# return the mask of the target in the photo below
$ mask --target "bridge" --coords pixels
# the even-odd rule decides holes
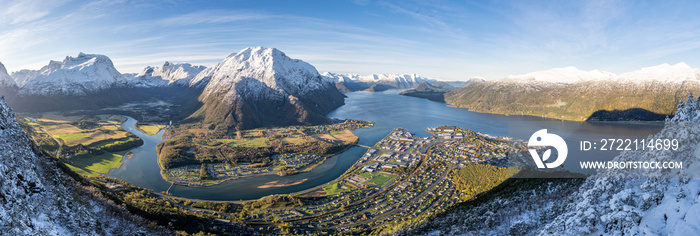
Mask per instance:
[[[169,193],[169,192],[172,188],[174,186],[174,182],[175,181],[171,182],[171,184],[169,188],[165,191],[165,193]]]

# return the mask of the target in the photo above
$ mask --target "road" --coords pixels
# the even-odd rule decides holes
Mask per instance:
[[[56,140],[55,141],[58,145],[59,146],[57,151],[56,154],[56,158],[60,157],[60,153],[62,148],[62,145],[60,141],[56,138],[49,132],[43,128],[41,127],[37,127],[43,132],[44,132],[49,135],[52,139]],[[25,117],[28,119],[33,122],[37,123],[38,122],[36,118],[30,117]]]
[[[44,129],[40,127],[41,130],[46,133],[53,139],[55,140],[55,141],[58,145],[59,146],[57,151],[56,154],[56,158],[58,158],[60,157],[60,153],[62,148],[62,146],[61,142],[50,133]]]

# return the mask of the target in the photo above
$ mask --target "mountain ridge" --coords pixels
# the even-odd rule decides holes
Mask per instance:
[[[673,115],[677,101],[688,95],[690,91],[700,90],[699,70],[691,68],[683,63],[672,65],[664,64],[616,75],[599,71],[586,72],[570,67],[530,73],[518,76],[510,76],[501,80],[489,81],[472,85],[446,93],[444,98],[450,106],[465,108],[474,111],[510,115],[527,115],[567,120],[581,121],[598,119],[591,116],[602,111],[641,109],[654,115],[649,117],[660,117]],[[557,75],[565,72],[573,72],[564,76],[562,82],[553,82]],[[629,117],[618,117],[614,120],[629,119]]]
[[[365,90],[375,85],[380,85],[374,87],[379,89],[372,89],[377,91],[389,89],[406,89],[413,88],[423,81],[434,82],[438,80],[420,76],[416,74],[381,74],[361,75],[349,73],[345,74],[328,72],[321,73],[325,80],[335,84],[337,88],[343,92],[347,92]]]
[[[156,67],[149,66],[145,67],[142,71],[136,74],[128,74],[129,77],[133,76],[133,78],[128,78],[129,83],[135,87],[146,88],[172,86],[189,86],[192,79],[207,68],[205,66],[197,65],[192,65],[188,63],[172,63],[167,61],[161,66],[154,66]]]
[[[664,63],[654,66],[644,67],[640,69],[619,74],[600,70],[583,71],[573,66],[530,72],[525,74],[511,75],[505,77],[500,81],[517,82],[527,83],[535,81],[539,82],[560,83],[568,84],[575,83],[593,81],[605,81],[646,82],[650,81],[671,82],[679,83],[688,80],[700,80],[700,69],[691,67],[682,61],[674,65]]]

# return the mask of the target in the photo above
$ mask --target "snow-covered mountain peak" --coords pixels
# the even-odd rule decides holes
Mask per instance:
[[[80,52],[78,56],[76,57],[67,56],[64,60],[62,64],[62,68],[70,68],[68,69],[77,68],[83,68],[93,66],[98,63],[104,63],[113,67],[112,61],[106,56],[97,54],[87,54]]]
[[[660,65],[649,67],[645,67],[638,70],[625,73],[618,75],[617,78],[621,80],[625,80],[633,82],[641,82],[654,81],[678,83],[688,80],[695,80],[699,79],[700,70],[691,67],[685,63],[681,62],[674,65],[670,65],[666,63]]]
[[[23,69],[23,70],[12,72],[11,76],[16,83],[18,87],[22,87],[23,86],[30,80],[35,78],[39,75],[40,71],[38,70],[33,70]],[[60,67],[60,63],[59,66],[57,67]]]
[[[570,67],[556,68],[519,75],[511,75],[506,77],[501,81],[508,82],[524,83],[531,82],[541,82],[567,84],[599,80],[604,81],[631,82],[636,83],[657,81],[664,83],[680,83],[687,80],[696,80],[700,79],[700,69],[693,68],[685,63],[681,62],[674,65],[666,63],[660,65],[642,68],[639,70],[628,72],[617,75],[609,72],[598,70],[584,71],[571,66]]]
[[[83,95],[112,87],[122,87],[126,85],[126,81],[120,72],[116,70],[112,62],[107,56],[95,54],[89,54],[81,53],[76,57],[67,56],[62,62],[50,61],[48,65],[42,68],[34,78],[25,78],[25,84],[20,89],[18,93],[28,95]]]
[[[684,69],[691,69],[693,68],[684,62],[680,62],[676,64],[671,66],[671,67],[675,68]],[[665,64],[667,64],[666,62]]]
[[[438,81],[436,79],[424,77],[416,74],[381,74],[361,75],[349,73],[344,74],[340,73],[324,72],[322,75],[326,80],[334,82],[356,82],[375,83],[380,82],[405,83],[409,83],[414,85],[410,87],[412,87],[418,84],[423,81],[432,82]]]
[[[344,97],[332,83],[326,82],[313,66],[301,60],[291,58],[277,49],[260,47],[250,47],[230,55],[218,64],[203,71],[190,82],[190,87],[207,84],[199,98],[203,105],[193,116],[203,118],[205,122],[216,122],[218,127],[229,129],[247,129],[265,126],[274,126],[298,124],[315,124],[329,122],[326,113],[344,104]]]
[[[62,66],[62,62],[60,61],[50,60],[48,65],[46,67],[47,69],[52,70],[58,69]],[[66,59],[68,59],[67,57]]]
[[[1,62],[0,64],[0,87],[15,87],[17,86],[16,83],[8,73],[5,67]]]
[[[614,78],[615,74],[614,73],[598,70],[584,71],[572,66],[568,66],[570,67],[556,68],[519,75],[511,75],[504,78],[504,81],[513,82],[530,82],[534,81],[556,83],[563,83],[568,84],[594,80]]]
[[[134,76],[134,78],[130,78],[130,83],[137,87],[161,87],[173,84],[184,86],[188,86],[193,78],[207,68],[203,66],[194,66],[188,63],[173,63],[166,61],[161,67],[157,67],[148,66],[144,68],[144,70]]]
[[[471,77],[468,81],[477,82],[481,82],[486,81],[486,78],[481,76],[475,76]]]
[[[677,69],[693,69],[693,68],[684,62],[681,62],[674,65],[671,65],[667,63],[663,63],[659,65],[654,66],[646,67],[641,68],[641,70],[647,70],[645,71],[654,70],[665,70],[672,69],[670,70]]]
[[[237,57],[241,60],[248,60],[253,57],[258,58],[276,58],[288,60],[291,59],[282,52],[276,48],[254,47],[248,47],[236,53],[231,54],[229,57]]]
[[[237,93],[230,87],[242,81],[252,79],[261,82],[267,87],[285,94],[302,95],[309,91],[316,90],[331,85],[325,82],[315,68],[311,65],[301,60],[289,58],[286,54],[274,48],[256,47],[249,47],[229,56],[216,66],[214,70],[205,72],[211,75],[211,79],[204,92],[205,97],[209,95],[212,91],[217,91],[223,89],[229,91],[229,97]],[[247,87],[252,90],[239,95],[257,96],[261,90],[252,86]]]

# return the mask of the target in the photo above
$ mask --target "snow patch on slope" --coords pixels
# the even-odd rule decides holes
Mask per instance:
[[[191,79],[189,83],[189,87],[196,87],[200,88],[206,86],[209,82],[211,78],[214,74],[216,71],[216,69],[220,63],[216,65],[215,66],[206,68],[199,73],[192,79]]]

